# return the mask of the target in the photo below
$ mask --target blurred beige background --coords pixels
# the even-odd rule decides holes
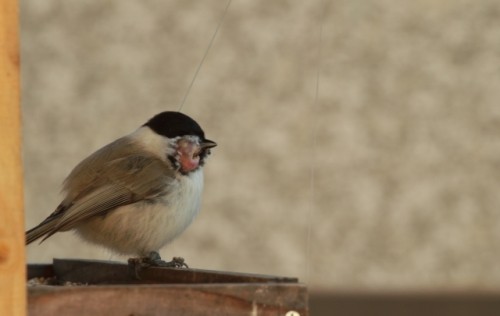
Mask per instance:
[[[341,1],[267,1],[233,0],[224,22],[182,110],[203,125],[208,137],[219,142],[206,166],[206,187],[201,215],[181,237],[161,252],[164,257],[184,256],[191,267],[295,276],[315,288],[340,289],[369,289],[500,288],[500,102],[500,1]],[[21,1],[23,115],[27,229],[42,221],[60,203],[59,186],[74,165],[90,153],[122,135],[131,132],[157,112],[177,109],[224,10],[227,1]],[[29,262],[48,262],[54,257],[69,257],[126,260],[78,240],[72,233],[61,233],[40,244],[27,247]],[[317,65],[320,69],[318,99],[315,103]],[[323,18],[321,45],[319,40],[321,13]],[[308,243],[308,222],[311,229]]]

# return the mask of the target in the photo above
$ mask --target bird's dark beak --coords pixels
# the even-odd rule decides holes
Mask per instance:
[[[216,145],[218,144],[213,141],[206,139],[204,140],[203,140],[201,144],[200,143],[202,149],[207,149],[212,148],[218,146]]]

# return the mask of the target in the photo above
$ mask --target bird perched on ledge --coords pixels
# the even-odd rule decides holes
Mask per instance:
[[[185,230],[200,210],[203,182],[203,167],[211,149],[217,144],[205,138],[204,132],[197,122],[180,112],[162,112],[152,118],[142,126],[130,134],[118,139],[93,153],[78,164],[64,181],[63,190],[66,196],[53,213],[40,224],[26,232],[26,245],[42,237],[42,241],[60,231],[74,230],[85,240],[105,247],[119,254],[138,256],[148,265],[179,267],[185,265],[181,257],[168,262],[161,260],[158,251]]]

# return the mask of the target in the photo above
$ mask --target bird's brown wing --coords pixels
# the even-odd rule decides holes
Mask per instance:
[[[169,190],[169,185],[175,178],[174,170],[166,163],[156,157],[137,154],[123,158],[115,159],[104,164],[96,174],[90,184],[71,200],[66,200],[58,207],[54,213],[38,226],[34,228],[32,234],[27,233],[27,243],[45,235],[44,240],[59,231],[68,230],[77,226],[80,222],[97,215],[105,214],[120,206],[131,204],[143,200],[149,200],[167,194]],[[34,233],[38,227],[38,233]]]

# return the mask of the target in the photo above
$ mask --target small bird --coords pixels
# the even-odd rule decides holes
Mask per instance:
[[[214,141],[206,139],[204,132],[198,123],[188,116],[179,112],[167,111],[156,115],[139,128],[130,134],[118,139],[93,153],[78,164],[63,182],[63,192],[66,196],[53,213],[38,225],[26,232],[26,245],[42,237],[43,241],[59,231],[75,230],[84,240],[103,246],[119,254],[137,256],[149,265],[178,267],[185,265],[180,257],[168,262],[161,260],[158,251],[184,231],[198,213],[200,209],[203,186],[203,167],[211,149],[217,145]]]

